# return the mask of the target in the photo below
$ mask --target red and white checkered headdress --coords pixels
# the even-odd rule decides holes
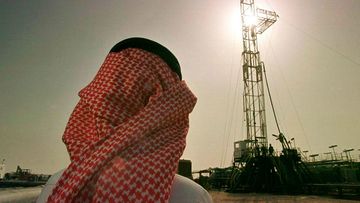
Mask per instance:
[[[129,47],[116,52],[109,53],[99,71],[91,83],[79,92],[80,99],[70,118],[63,136],[63,140],[66,145],[71,159],[71,163],[63,174],[47,202],[167,202],[169,198],[171,185],[177,168],[178,161],[184,150],[188,128],[188,116],[196,102],[196,98],[189,89],[184,81],[179,80],[179,76],[171,70],[168,63],[158,55],[143,49]]]

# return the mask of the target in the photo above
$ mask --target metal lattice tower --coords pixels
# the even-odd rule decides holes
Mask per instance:
[[[264,65],[260,58],[260,54],[258,48],[257,36],[262,33],[274,23],[276,22],[278,15],[274,12],[261,9],[255,7],[254,0],[240,0],[242,27],[243,50],[242,54],[243,80],[244,83],[243,108],[245,115],[247,140],[246,141],[246,149],[252,149],[257,146],[258,147],[267,146],[267,130],[265,110],[264,85],[263,82],[263,71]]]
[[[234,142],[234,169],[229,182],[229,191],[252,191],[257,192],[292,191],[297,192],[303,190],[305,184],[311,182],[311,176],[310,171],[302,161],[297,150],[291,147],[283,133],[281,133],[277,120],[265,72],[265,68],[264,64],[261,60],[257,42],[257,36],[262,33],[274,23],[275,23],[278,17],[275,12],[265,10],[256,8],[254,4],[254,0],[240,0],[242,27],[243,49],[242,56],[243,78],[244,86],[243,105],[245,116],[247,136],[245,140]],[[278,129],[280,135],[275,135],[282,145],[283,150],[280,156],[273,154],[274,150],[272,146],[268,147],[266,117],[265,112],[264,83],[265,81],[269,97],[270,102]]]

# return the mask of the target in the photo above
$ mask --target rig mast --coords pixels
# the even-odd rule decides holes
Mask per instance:
[[[254,149],[254,147],[267,147],[268,143],[267,136],[267,130],[265,110],[264,85],[263,82],[263,73],[264,65],[260,58],[260,54],[258,48],[257,36],[262,33],[274,23],[275,23],[278,17],[275,12],[257,8],[255,7],[254,0],[240,0],[240,4],[242,25],[242,34],[243,44],[242,61],[244,89],[243,98],[243,109],[245,114],[246,128],[246,140],[239,142],[243,142],[242,146],[249,150]],[[236,154],[234,154],[234,158],[236,158]]]
[[[305,183],[309,183],[312,179],[312,174],[302,161],[298,151],[290,146],[285,136],[281,131],[279,127],[267,82],[264,63],[260,60],[260,54],[258,48],[257,36],[262,33],[273,24],[275,23],[278,17],[275,12],[256,8],[254,4],[254,0],[240,0],[242,27],[243,49],[242,55],[243,81],[244,82],[243,109],[245,114],[246,128],[246,140],[234,142],[234,159],[231,177],[229,183],[229,191],[241,191],[269,192],[280,191],[295,192],[302,191]],[[266,118],[265,114],[264,81],[265,81],[274,116],[279,133],[279,135],[275,135],[282,145],[282,152],[280,155],[274,154],[274,149],[270,144],[268,147]]]

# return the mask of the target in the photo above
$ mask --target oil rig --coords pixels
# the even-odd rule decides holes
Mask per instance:
[[[302,184],[310,181],[311,175],[301,160],[301,158],[295,149],[290,148],[287,139],[280,129],[268,85],[264,63],[260,57],[257,37],[261,34],[277,21],[278,15],[273,11],[256,8],[254,0],[241,0],[240,5],[242,28],[242,40],[243,44],[242,63],[244,89],[243,96],[243,109],[245,117],[246,129],[246,139],[234,143],[234,170],[231,178],[230,189],[232,191],[242,190],[247,191],[258,191],[265,192],[282,191],[289,192],[300,191],[299,188]],[[274,150],[272,146],[268,144],[265,105],[265,95],[264,80],[267,88],[269,97],[278,131],[278,135],[275,135],[282,145],[282,153],[278,156],[274,155]]]
[[[226,190],[230,192],[257,192],[276,193],[297,194],[301,193],[320,194],[334,194],[341,195],[348,193],[360,197],[360,164],[354,162],[350,159],[340,161],[336,159],[336,155],[334,151],[335,159],[324,161],[314,161],[310,162],[296,147],[289,144],[290,142],[280,128],[270,92],[266,74],[265,65],[261,59],[258,47],[258,36],[263,33],[278,20],[278,16],[276,12],[257,8],[253,0],[240,0],[240,7],[242,27],[242,43],[243,47],[242,58],[242,71],[244,88],[243,91],[243,109],[245,120],[246,139],[234,142],[233,165],[226,168],[216,168],[199,171],[199,183],[206,187]],[[265,106],[265,91],[267,91],[277,129],[277,134],[272,134],[281,144],[282,148],[280,153],[276,153],[273,147],[268,143],[268,139]],[[343,178],[349,176],[348,173],[351,173],[352,178]],[[202,174],[208,174],[208,176],[202,176]],[[316,155],[311,155],[315,159]]]

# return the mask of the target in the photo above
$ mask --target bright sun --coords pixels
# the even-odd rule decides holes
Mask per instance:
[[[245,26],[249,26],[256,25],[258,20],[257,17],[258,16],[250,15],[246,15],[248,16],[244,16],[244,22]]]

